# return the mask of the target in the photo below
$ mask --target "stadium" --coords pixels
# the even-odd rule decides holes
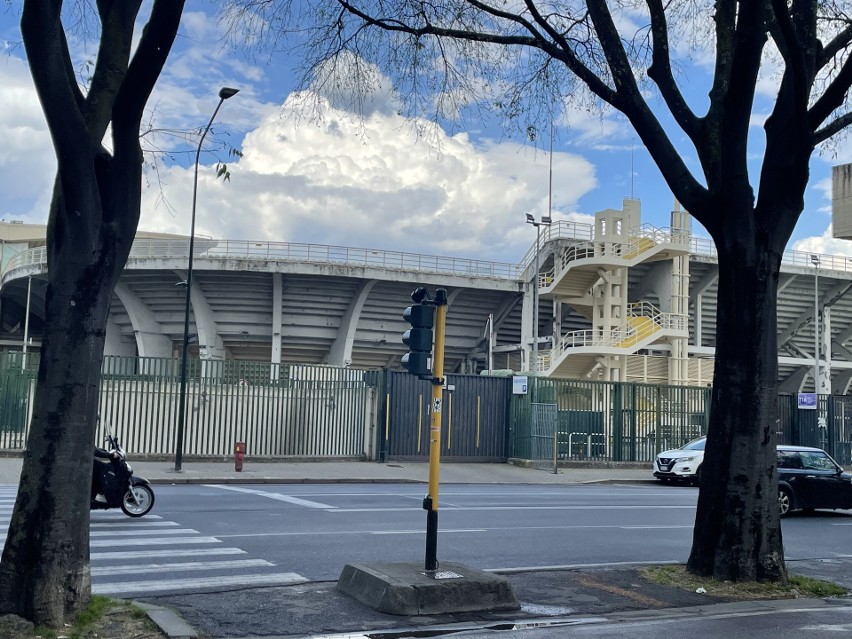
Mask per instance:
[[[445,370],[444,458],[487,460],[522,458],[642,460],[706,431],[715,344],[716,289],[719,269],[712,241],[692,235],[690,216],[675,203],[667,229],[642,224],[640,201],[626,198],[620,208],[598,211],[593,224],[534,218],[537,239],[518,263],[315,244],[198,238],[194,242],[188,333],[189,380],[186,454],[201,456],[229,455],[235,442],[249,442],[249,456],[313,458],[421,459],[428,449],[429,384],[402,372],[403,332],[409,327],[402,314],[415,287],[444,288],[448,294]],[[169,456],[175,451],[179,372],[183,347],[189,238],[139,232],[113,298],[106,335],[101,406],[106,421],[121,429],[129,451]],[[826,446],[843,463],[852,459],[852,405],[846,401],[852,379],[852,257],[787,251],[783,257],[778,293],[779,435],[782,441]],[[0,226],[0,347],[3,357],[0,448],[24,447],[44,318],[46,263],[44,226],[2,222]],[[835,234],[844,238],[843,221],[852,217],[843,207],[851,180],[848,166],[835,168]],[[519,394],[511,376],[529,376],[529,390]],[[807,395],[813,399],[805,408],[796,399]]]

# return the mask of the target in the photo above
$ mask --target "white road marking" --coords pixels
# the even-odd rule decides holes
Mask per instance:
[[[368,534],[377,535],[419,534],[420,535],[425,534],[425,530],[399,530],[395,531],[372,531]],[[455,533],[487,532],[487,529],[442,529],[438,531],[442,534]]]
[[[146,593],[185,590],[195,590],[239,586],[254,587],[264,585],[287,585],[308,582],[306,578],[296,573],[282,573],[256,574],[223,576],[200,579],[183,579],[163,581],[154,580],[150,581],[128,582],[114,584],[110,583],[92,584],[92,590],[93,594],[114,595],[121,595],[131,593]]]
[[[165,527],[178,526],[178,522],[168,521],[148,521],[144,519],[131,519],[119,520],[108,522],[90,522],[90,528],[100,528],[113,530],[119,527],[132,527],[136,529],[150,527]]]
[[[169,530],[153,529],[151,530],[99,530],[90,532],[90,537],[127,537],[151,535],[171,535],[194,534],[200,534],[195,529],[177,529]]]
[[[644,510],[651,508],[656,510],[695,509],[695,505],[587,505],[565,506],[539,506],[531,505],[529,506],[477,506],[455,507],[440,507],[441,511],[504,511],[527,510],[633,510],[639,509]],[[370,512],[401,512],[423,509],[401,507],[403,508],[339,508],[328,512],[341,513]]]
[[[172,538],[121,539],[119,540],[109,539],[102,539],[90,540],[90,547],[112,547],[116,546],[121,547],[159,545],[194,544],[221,543],[221,541],[215,537],[174,537]]]
[[[413,530],[346,530],[324,531],[281,532],[259,533],[247,533],[218,535],[217,538],[263,537],[317,536],[370,535],[407,534],[424,533],[425,528],[419,531]],[[611,524],[607,525],[564,525],[542,526],[499,526],[475,529],[465,529],[449,530],[439,529],[440,534],[447,532],[492,532],[526,530],[557,530],[628,529],[633,527],[628,525]],[[694,525],[670,525],[663,528],[667,530],[675,528],[693,529]]]
[[[272,566],[276,565],[264,559],[247,559],[245,560],[237,560],[202,562],[194,562],[174,563],[107,566],[91,568],[91,575],[96,576],[127,575],[146,573],[156,573],[213,570],[231,569],[235,571],[240,569]]]
[[[232,491],[255,495],[275,500],[289,503],[309,508],[328,510],[335,510],[337,507],[318,502],[310,501],[278,493],[253,489],[230,485],[205,485],[205,487]]]
[[[96,561],[137,558],[146,559],[168,557],[166,558],[178,557],[209,556],[247,554],[247,551],[233,547],[215,548],[175,549],[141,551],[135,550],[128,552],[98,552],[90,553],[90,561]]]
[[[668,525],[664,526],[656,525],[627,525],[623,526],[617,526],[618,528],[627,530],[638,529],[650,529],[654,530],[659,529],[664,530],[668,530],[677,528],[694,529],[694,525]]]

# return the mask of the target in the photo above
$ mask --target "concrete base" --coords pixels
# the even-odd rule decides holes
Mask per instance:
[[[508,611],[520,609],[520,605],[514,595],[507,578],[453,563],[442,563],[432,577],[425,571],[423,564],[405,563],[372,563],[368,564],[346,564],[338,581],[338,590],[377,611],[390,614],[411,616],[480,611]]]

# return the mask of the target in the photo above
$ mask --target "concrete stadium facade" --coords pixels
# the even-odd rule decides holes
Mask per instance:
[[[689,214],[673,210],[670,228],[658,229],[642,224],[639,201],[626,198],[621,208],[597,212],[594,225],[559,221],[542,227],[539,249],[534,244],[518,264],[347,247],[262,241],[256,242],[196,238],[191,296],[190,355],[211,361],[232,359],[282,363],[399,369],[405,348],[400,338],[407,326],[401,315],[415,286],[444,287],[449,293],[445,366],[448,372],[478,373],[489,368],[531,372],[550,377],[692,385],[710,385],[716,340],[715,319],[718,264],[711,241],[691,235]],[[821,394],[847,394],[852,376],[852,258],[787,251],[784,256],[778,294],[779,381],[786,392],[819,390]],[[112,301],[105,351],[108,355],[178,358],[182,342],[188,238],[140,232]],[[46,263],[43,225],[0,224],[0,348],[7,352],[37,353],[43,328]],[[538,303],[538,326],[534,328],[534,302]],[[817,343],[821,354],[819,367],[814,364]],[[533,358],[534,334],[538,339],[537,357]]]

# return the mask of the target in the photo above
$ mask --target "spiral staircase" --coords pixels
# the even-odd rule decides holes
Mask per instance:
[[[605,210],[596,215],[595,239],[552,247],[545,267],[536,278],[539,296],[566,304],[592,324],[590,329],[569,332],[554,336],[551,350],[539,352],[536,370],[549,377],[564,378],[587,378],[605,362],[604,368],[622,366],[625,358],[653,345],[663,343],[684,345],[688,335],[687,312],[688,298],[683,293],[689,287],[683,283],[688,276],[689,232],[683,228],[661,229],[648,225],[631,225],[638,220],[638,210],[625,206],[625,211]],[[666,312],[647,301],[627,303],[627,272],[638,264],[670,260],[673,280],[671,300],[664,300],[672,312]]]

